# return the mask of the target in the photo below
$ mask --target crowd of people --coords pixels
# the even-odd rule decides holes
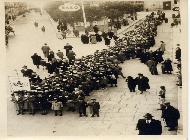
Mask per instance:
[[[13,27],[12,28],[11,23],[15,21],[16,20],[18,16],[22,15],[25,16],[24,14],[27,12],[28,12],[26,4],[25,4],[21,2],[16,2],[12,3],[6,2],[5,5],[5,42],[6,46],[8,45],[9,37],[10,33],[13,33],[15,36],[15,33]]]
[[[119,77],[126,78],[122,72],[122,68],[118,65],[126,60],[133,59],[140,59],[140,61],[148,66],[151,74],[156,75],[158,74],[156,65],[163,62],[163,73],[167,73],[170,74],[172,70],[171,67],[172,62],[168,59],[164,61],[163,56],[165,49],[165,45],[162,40],[160,48],[153,52],[149,49],[155,45],[155,37],[157,34],[157,26],[161,25],[165,19],[162,13],[157,16],[156,17],[154,12],[147,16],[145,20],[139,24],[134,26],[134,30],[127,32],[124,37],[120,38],[116,36],[113,32],[107,33],[106,36],[111,36],[115,41],[115,45],[100,51],[98,50],[92,55],[83,56],[77,59],[71,45],[67,44],[63,47],[66,51],[66,58],[60,50],[55,54],[47,43],[42,46],[42,50],[45,58],[44,59],[36,53],[31,57],[34,63],[37,67],[41,66],[49,72],[49,76],[43,79],[31,69],[26,67],[25,65],[21,71],[24,77],[28,77],[31,85],[31,91],[19,91],[12,94],[13,100],[16,103],[18,114],[23,114],[25,110],[33,114],[37,111],[41,111],[43,115],[47,114],[50,110],[54,110],[56,115],[62,115],[62,109],[65,105],[68,111],[74,111],[78,110],[80,116],[87,116],[86,110],[87,106],[90,106],[92,111],[92,118],[96,115],[99,117],[99,112],[100,106],[99,102],[96,102],[96,99],[92,99],[92,102],[86,102],[85,97],[90,95],[93,90],[103,89],[109,86],[113,87],[113,86],[117,87],[117,81]],[[136,84],[141,94],[148,89],[150,89],[149,81],[148,77],[144,76],[143,74],[139,73],[137,78],[134,79],[130,76],[127,77],[126,82],[128,82],[128,87],[131,92],[135,92]],[[150,125],[149,130],[144,129],[146,128],[142,125],[148,121],[139,121],[136,128],[139,130],[139,134],[161,134],[160,127],[158,132],[154,129],[154,125]],[[163,117],[166,121],[167,125],[171,127],[170,123],[171,119],[171,114],[166,111],[169,107],[164,101],[165,109],[163,109]],[[158,128],[162,124],[158,121],[154,121],[151,114],[146,114],[145,118],[150,121],[147,123],[154,122]],[[96,26],[93,31],[98,34],[98,29]],[[106,39],[104,38],[103,34],[98,37]],[[155,131],[155,133],[151,133],[151,131]]]
[[[15,36],[15,32],[13,28],[10,24],[11,21],[15,21],[16,20],[16,16],[14,15],[10,15],[6,14],[5,17],[5,43],[7,47],[10,33],[13,33]]]

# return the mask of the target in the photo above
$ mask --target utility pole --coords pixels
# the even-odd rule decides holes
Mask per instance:
[[[83,15],[84,24],[85,30],[87,26],[86,21],[86,17],[84,9],[84,5],[83,0],[81,0],[82,9]]]

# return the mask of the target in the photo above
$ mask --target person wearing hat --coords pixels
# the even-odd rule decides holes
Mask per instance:
[[[99,29],[97,25],[96,24],[93,28],[94,32],[97,33],[98,33]]]
[[[65,44],[64,48],[66,51],[66,57],[68,54],[70,49],[71,51],[73,47],[68,43],[66,43],[66,46]]]
[[[90,40],[91,44],[96,44],[97,42],[97,40],[96,35],[92,34],[90,36]]]
[[[11,101],[15,104],[16,112],[19,113],[18,101],[17,103],[18,99],[18,92],[15,91],[15,92],[11,94]]]
[[[166,45],[163,41],[159,41],[161,42],[161,44],[159,48],[160,51],[164,54],[164,53],[166,49],[165,47]]]
[[[54,100],[52,102],[52,111],[53,109],[56,117],[59,112],[60,114],[58,115],[62,116],[62,110],[63,106],[62,102],[58,101],[57,97],[56,99],[55,97]]]
[[[62,34],[62,33],[59,29],[57,33],[57,38],[62,40],[63,39]]]
[[[54,52],[51,50],[49,53],[48,57],[47,55],[48,61],[48,62],[53,61],[53,58],[55,58]]]
[[[108,36],[107,35],[104,39],[105,41],[105,45],[109,46],[111,42],[111,38]]]
[[[37,53],[33,53],[35,54],[31,56],[32,60],[33,60],[33,64],[37,66],[38,70],[39,68],[39,64],[40,66],[41,60],[42,59]]]
[[[41,30],[43,31],[41,32],[45,32],[45,26],[42,26]]]
[[[137,78],[135,79],[137,82],[139,92],[140,90],[140,94],[141,94],[148,89],[150,89],[149,83],[149,79],[146,77],[142,75],[144,74],[139,73]]]
[[[75,37],[79,37],[80,33],[79,35],[79,30],[78,30],[74,28],[73,29],[73,35],[74,33]]]
[[[159,63],[163,62],[164,61],[163,56],[162,50],[161,52],[158,48],[157,50],[152,53],[153,57],[154,57],[156,62]]]
[[[162,70],[164,73],[165,75],[165,73],[168,74],[172,74],[173,69],[172,65],[172,61],[168,58],[163,62],[162,66]]]
[[[75,52],[71,50],[69,50],[68,54],[67,52],[67,57],[69,60],[69,64],[74,64],[75,60],[75,56],[76,56]]]
[[[22,114],[23,116],[24,112],[24,106],[25,100],[24,99],[24,95],[23,91],[19,91],[21,92],[18,92],[18,101],[17,99],[18,107],[18,111],[17,115]]]
[[[150,113],[146,113],[144,116],[144,119],[139,119],[136,127],[136,130],[139,130],[139,134],[137,135],[161,135],[162,133],[162,128],[161,121],[153,119],[153,117]]]
[[[128,89],[129,87],[130,92],[135,92],[136,84],[137,84],[136,81],[132,76],[128,76],[126,80],[126,81],[128,85]]]
[[[24,65],[21,70],[21,72],[23,75],[23,77],[29,77],[29,79],[32,75],[33,71],[32,69],[28,69],[26,65]]]
[[[44,90],[42,95],[41,98],[41,112],[42,110],[41,114],[43,115],[47,115],[48,113],[48,111],[51,107],[51,103],[47,100],[49,100],[48,97],[49,90],[48,92],[48,90]]]
[[[178,119],[180,119],[180,114],[179,110],[170,105],[170,102],[165,102],[164,106],[165,104],[165,106],[162,111],[162,116],[161,116],[164,120],[166,123],[166,127],[170,128],[168,130],[168,131],[172,131],[177,130],[178,124]]]
[[[64,55],[63,52],[62,53],[59,49],[58,52],[55,54],[62,60]]]
[[[157,62],[152,58],[146,62],[147,66],[149,67],[149,71],[150,71],[152,75],[158,75],[157,66]]]
[[[84,99],[82,98],[80,99],[79,97],[79,101],[78,104],[79,102],[78,107],[79,111],[78,109],[79,113],[79,117],[82,117],[83,114],[86,118],[87,117],[86,110],[87,106],[88,106]]]
[[[165,86],[160,86],[160,90],[158,95],[159,97],[160,110],[161,109],[162,109],[163,104],[164,106],[165,100],[165,95],[166,91]]]
[[[176,50],[175,55],[175,59],[176,57],[177,61],[180,61],[181,59],[181,51],[180,47],[177,47]],[[178,43],[178,45],[179,45],[179,44]]]
[[[42,48],[43,53],[46,58],[48,57],[50,48],[47,44],[46,42],[42,47],[41,50]]]
[[[87,104],[90,106],[91,113],[92,111],[92,116],[90,117],[94,117],[96,114],[98,118],[99,116],[100,105],[99,102],[96,101],[96,99],[90,99],[93,101]]]
[[[31,93],[33,92],[27,92],[28,96],[27,100],[25,101],[28,102],[28,109],[30,114],[34,115],[35,113],[35,96]]]
[[[62,30],[62,38],[65,39],[66,39],[67,35],[67,31],[66,30]]]

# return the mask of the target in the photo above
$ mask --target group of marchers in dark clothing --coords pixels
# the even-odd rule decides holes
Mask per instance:
[[[54,53],[46,43],[42,48],[42,50],[47,61],[35,53],[32,57],[34,63],[37,67],[42,66],[46,69],[50,75],[43,79],[31,69],[24,67],[21,71],[25,77],[29,78],[31,86],[31,91],[19,92],[17,96],[21,96],[14,102],[18,104],[18,114],[24,113],[24,104],[28,104],[28,97],[33,96],[35,100],[30,100],[29,110],[34,114],[34,112],[40,110],[43,114],[47,114],[49,110],[55,110],[55,115],[62,114],[62,109],[65,105],[68,109],[68,111],[73,111],[78,110],[80,116],[87,116],[86,109],[89,105],[92,112],[92,118],[96,115],[99,117],[100,104],[94,100],[91,102],[87,102],[85,96],[89,96],[93,90],[103,89],[109,86],[117,86],[117,81],[120,76],[125,78],[122,72],[122,68],[118,65],[126,60],[138,58],[145,64],[150,60],[156,61],[156,63],[160,63],[164,60],[161,59],[163,54],[162,50],[158,50],[154,52],[149,51],[150,47],[154,47],[155,41],[154,37],[157,35],[157,26],[160,25],[160,19],[154,17],[154,12],[151,15],[147,16],[145,20],[139,24],[135,26],[135,29],[126,33],[122,39],[115,38],[115,46],[111,46],[107,49],[100,51],[97,50],[94,54],[79,58],[75,58],[75,54],[72,50],[72,46],[68,44],[64,48],[66,52],[67,59],[63,57],[63,53],[60,51],[57,59],[54,54]],[[148,78],[139,73],[138,77],[134,79],[131,76],[127,77],[128,87],[131,92],[135,92],[136,85],[138,85],[138,90],[142,93],[148,89],[150,89],[149,80]],[[160,122],[152,120],[159,128],[154,128],[154,125],[141,126],[146,122],[140,121],[137,126],[141,135],[161,134],[160,126]],[[151,74],[156,74],[156,72],[150,68]],[[149,115],[146,115],[146,118],[153,118]],[[71,57],[69,57],[69,53],[71,53]],[[95,28],[94,31],[98,32]]]
[[[114,30],[113,32],[110,28],[107,32],[105,31],[101,32],[96,24],[93,28],[93,32],[91,32],[87,29],[85,30],[85,34],[82,34],[81,37],[81,42],[84,44],[90,44],[88,43],[94,44],[98,44],[96,43],[104,41],[105,43],[105,45],[109,46],[111,42],[112,39],[116,41],[118,38],[114,32]]]

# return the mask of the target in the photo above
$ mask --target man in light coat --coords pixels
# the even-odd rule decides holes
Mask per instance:
[[[47,44],[46,42],[42,47],[43,48],[41,48],[45,57],[47,58],[49,54],[50,48]]]
[[[159,50],[163,53],[165,52],[166,48],[165,47],[166,45],[162,40],[161,43]]]
[[[55,97],[53,102],[52,100],[52,110],[54,110],[55,114],[56,117],[59,112],[60,114],[58,115],[62,116],[62,109],[63,105],[62,102],[58,101],[57,97],[56,99]]]

